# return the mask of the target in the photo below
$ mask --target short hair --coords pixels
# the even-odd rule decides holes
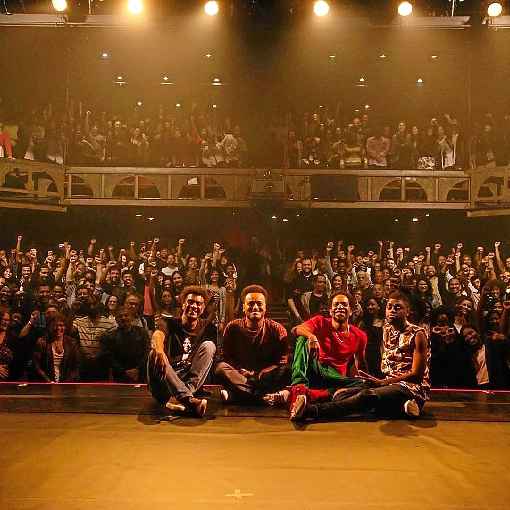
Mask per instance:
[[[267,291],[263,286],[255,284],[254,284],[244,287],[241,293],[241,302],[244,302],[245,299],[248,294],[253,293],[260,293],[264,295],[267,304],[268,298],[269,300],[269,295]]]
[[[192,285],[184,287],[179,296],[180,303],[182,304],[187,296],[190,294],[202,296],[206,304],[209,299],[208,291],[204,288],[197,285]]]
[[[408,294],[404,292],[401,290],[394,290],[389,294],[388,299],[389,300],[391,299],[396,300],[403,301],[410,310],[411,306],[411,300]]]
[[[330,308],[332,304],[335,297],[342,295],[348,298],[350,308],[352,309],[354,306],[354,299],[352,295],[348,292],[340,290],[335,292],[330,296],[329,304]]]

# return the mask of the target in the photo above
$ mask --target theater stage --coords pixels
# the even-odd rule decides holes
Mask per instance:
[[[435,391],[423,417],[415,421],[352,421],[297,426],[287,421],[282,411],[264,408],[223,408],[212,398],[206,419],[171,418],[154,406],[144,387],[109,385],[27,385],[0,384],[0,510],[31,509],[49,510],[72,509],[222,509],[227,508],[268,509],[473,509],[508,509],[510,493],[510,393],[454,392]]]

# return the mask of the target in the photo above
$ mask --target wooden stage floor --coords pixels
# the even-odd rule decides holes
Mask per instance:
[[[435,391],[423,417],[415,421],[358,420],[297,426],[289,422],[283,411],[259,407],[223,407],[212,397],[206,419],[170,418],[152,402],[145,387],[118,385],[32,385],[0,384],[0,510],[86,510],[223,509],[227,508],[312,510],[333,509],[408,510],[429,509],[508,510],[510,493],[510,393],[495,393]]]

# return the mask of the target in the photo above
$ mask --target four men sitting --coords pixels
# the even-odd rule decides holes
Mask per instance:
[[[429,395],[430,346],[424,329],[408,322],[409,300],[403,292],[395,291],[388,297],[383,338],[382,371],[384,378],[380,379],[368,373],[365,358],[367,338],[363,331],[349,323],[351,312],[350,296],[343,292],[335,292],[330,299],[329,317],[318,315],[295,327],[292,332],[297,337],[291,363],[289,359],[291,352],[286,330],[282,325],[266,317],[267,291],[259,285],[250,285],[241,292],[244,318],[231,321],[225,328],[222,345],[218,345],[219,335],[214,325],[201,317],[206,306],[207,292],[199,287],[186,287],[181,294],[182,312],[180,318],[160,318],[153,336],[147,366],[148,386],[155,399],[170,409],[183,411],[201,418],[206,412],[207,400],[197,396],[213,365],[217,347],[219,356],[213,373],[223,386],[221,394],[224,403],[250,403],[287,404],[291,420],[337,420],[352,414],[375,413],[386,416],[418,416]]]

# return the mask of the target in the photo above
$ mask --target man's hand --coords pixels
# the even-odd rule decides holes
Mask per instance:
[[[308,337],[307,345],[311,356],[318,356],[320,349],[320,345],[318,340],[316,336],[312,335]]]
[[[160,379],[164,378],[166,372],[166,368],[169,363],[169,361],[165,353],[161,351],[153,351],[155,370],[157,375]]]
[[[432,247],[428,246],[425,248],[426,253],[430,254],[431,250],[431,248]]]
[[[252,371],[242,368],[240,368],[239,371],[241,374],[242,375],[247,378],[250,377],[252,377],[256,374],[254,373],[256,372]]]
[[[90,244],[94,244],[92,245],[96,244],[97,240],[94,238],[90,240]]]
[[[355,249],[355,245],[348,245],[348,249],[347,247],[349,253],[352,253],[354,250]]]
[[[376,386],[385,386],[386,384],[385,380],[377,378],[367,373],[362,370],[358,370],[358,377],[366,381],[367,381]]]
[[[501,242],[500,241],[496,241],[494,244],[495,248],[497,249],[501,246]]]
[[[133,247],[135,246],[135,241],[130,241],[130,246]]]
[[[461,251],[463,247],[463,243],[459,242],[461,243],[458,243],[456,247],[458,251]]]
[[[22,241],[23,237],[22,235],[18,235],[17,237],[17,241],[20,242]]]
[[[127,379],[128,379],[133,382],[138,382],[139,380],[139,370],[138,368],[134,368],[134,369],[127,370],[124,372]]]
[[[0,380],[4,380],[8,378],[9,374],[9,371],[7,365],[2,365],[4,364],[0,365]]]
[[[184,244],[186,240],[184,239],[179,239],[178,243],[180,247],[181,246],[184,245]]]
[[[328,242],[326,247],[326,251],[329,253],[333,250],[334,244],[333,242]]]

